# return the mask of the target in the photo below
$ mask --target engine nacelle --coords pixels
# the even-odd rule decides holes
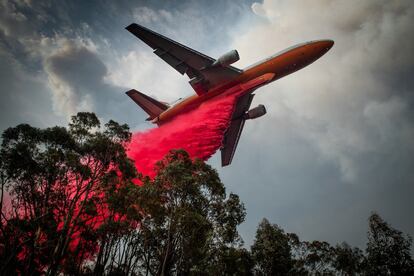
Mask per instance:
[[[255,119],[262,116],[266,114],[266,109],[264,105],[261,104],[256,107],[251,109],[245,113],[245,118],[246,120],[251,119]]]
[[[228,66],[234,63],[240,59],[239,55],[237,51],[238,50],[233,50],[219,57],[212,65],[213,66],[218,66],[216,65],[224,66],[222,67]]]

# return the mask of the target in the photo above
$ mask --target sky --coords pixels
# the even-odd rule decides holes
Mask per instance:
[[[414,36],[414,1],[350,1],[328,0],[302,1],[275,0],[205,1],[100,1],[0,0],[0,131],[20,123],[27,123],[40,127],[63,125],[78,111],[94,111],[103,122],[110,119],[129,124],[132,130],[138,131],[154,127],[145,121],[146,115],[123,92],[133,88],[162,101],[171,102],[194,93],[187,79],[154,55],[151,49],[124,29],[130,23],[136,22],[208,55],[216,58],[232,49],[238,49],[240,60],[233,65],[242,69],[255,62],[297,43],[320,39],[334,39],[335,45],[325,56],[304,69],[257,90],[253,105],[265,104],[268,114],[246,123],[232,166],[221,168],[218,153],[208,161],[219,173],[227,191],[238,194],[245,205],[248,216],[239,229],[247,247],[253,242],[258,223],[264,216],[288,232],[295,232],[304,240],[325,240],[333,244],[345,241],[354,246],[365,247],[368,218],[371,212],[377,212],[395,228],[414,237]]]

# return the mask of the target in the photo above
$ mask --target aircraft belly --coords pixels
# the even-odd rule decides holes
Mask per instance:
[[[224,92],[223,95],[238,94],[243,95],[249,92],[254,89],[256,89],[261,86],[266,84],[266,83],[270,82],[274,79],[275,75],[274,73],[267,73],[255,78],[248,81],[234,86]]]
[[[186,112],[197,107],[204,102],[216,97],[223,97],[231,95],[243,96],[244,95],[251,92],[253,90],[272,81],[275,77],[275,73],[265,73],[265,74],[242,83],[237,84],[225,90],[221,89],[216,89],[215,91],[211,91],[201,96],[195,96],[188,99],[182,102],[178,105],[171,108],[167,110],[158,117],[158,123],[162,123],[169,120],[175,116],[182,113]]]

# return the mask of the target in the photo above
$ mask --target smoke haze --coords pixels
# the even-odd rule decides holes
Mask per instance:
[[[133,140],[154,138],[159,135],[141,133],[152,126],[144,121],[146,116],[123,92],[133,88],[159,100],[169,102],[193,93],[186,79],[153,54],[149,48],[123,29],[134,21],[215,58],[232,49],[238,49],[241,60],[234,65],[242,68],[297,43],[318,39],[334,39],[335,45],[326,55],[308,67],[258,90],[252,105],[266,104],[268,115],[246,123],[232,166],[221,168],[219,154],[214,155],[207,161],[217,169],[227,189],[239,195],[247,210],[246,222],[239,229],[247,245],[251,244],[258,223],[263,217],[308,240],[326,240],[332,243],[344,241],[363,247],[366,242],[367,218],[372,210],[379,212],[384,219],[403,232],[414,235],[414,222],[412,218],[414,186],[414,77],[414,2],[409,0],[390,1],[382,0],[352,1],[324,0],[307,1],[279,0],[270,1],[232,0],[208,1],[110,1],[0,0],[0,125],[2,129],[24,122],[41,127],[67,124],[67,119],[76,111],[93,111],[104,121],[110,119],[129,124],[136,134]]]

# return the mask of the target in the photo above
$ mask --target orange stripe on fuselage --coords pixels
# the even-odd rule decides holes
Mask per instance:
[[[204,102],[221,94],[227,94],[225,92],[238,85],[248,82],[265,74],[272,73],[272,78],[269,82],[279,79],[300,69],[310,64],[319,58],[329,50],[333,46],[333,41],[327,40],[318,41],[310,42],[289,48],[280,54],[277,54],[263,61],[256,65],[247,68],[237,77],[233,80],[218,86],[210,90],[205,95],[198,95],[196,94],[185,99],[181,102],[163,112],[159,116],[154,122],[161,124],[180,114],[195,108]],[[264,85],[262,83],[257,86]]]

